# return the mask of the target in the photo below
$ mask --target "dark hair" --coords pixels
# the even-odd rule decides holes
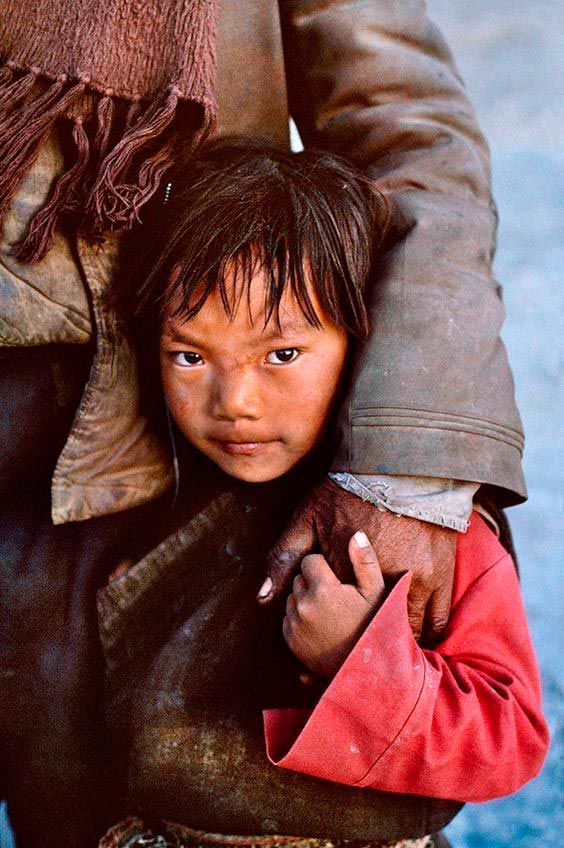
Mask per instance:
[[[191,162],[188,179],[173,181],[170,201],[157,210],[151,232],[151,243],[156,238],[165,246],[141,286],[129,291],[129,311],[144,320],[157,321],[171,300],[178,304],[175,315],[189,319],[197,313],[213,290],[218,290],[228,316],[234,314],[256,270],[263,270],[267,281],[265,296],[265,323],[273,314],[278,320],[278,306],[288,284],[309,323],[321,325],[309,295],[308,282],[322,308],[336,324],[354,336],[364,337],[370,330],[364,294],[387,229],[390,216],[388,203],[371,181],[345,160],[326,152],[307,150],[296,154],[247,139],[228,139],[212,142]],[[228,276],[235,284],[226,286]]]

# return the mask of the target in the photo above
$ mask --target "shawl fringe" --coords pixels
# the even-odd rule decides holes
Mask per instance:
[[[69,139],[69,148],[75,151],[74,160],[55,180],[45,205],[33,215],[24,238],[13,249],[18,260],[31,263],[39,262],[50,248],[56,227],[71,216],[81,235],[98,242],[106,230],[127,230],[140,221],[140,210],[157,190],[165,173],[174,163],[179,133],[176,120],[181,94],[178,88],[172,87],[147,105],[139,100],[129,101],[115,97],[112,91],[98,92],[83,82],[69,82],[63,74],[37,93],[38,70],[34,68],[26,72],[18,72],[6,65],[0,71],[0,222],[4,218],[21,181],[35,160],[41,145],[58,122]],[[213,125],[216,104],[189,100],[184,103],[192,107],[183,117],[183,156],[188,155],[206,138]],[[85,95],[93,101],[93,106],[84,117],[81,110]]]

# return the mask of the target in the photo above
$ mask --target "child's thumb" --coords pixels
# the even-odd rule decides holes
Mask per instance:
[[[349,554],[357,582],[357,589],[364,598],[371,603],[378,601],[384,593],[384,581],[376,553],[365,533],[358,530],[351,538],[349,544]]]

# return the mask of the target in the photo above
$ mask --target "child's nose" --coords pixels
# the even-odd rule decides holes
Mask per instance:
[[[214,382],[212,404],[212,415],[218,419],[233,420],[241,418],[250,418],[255,419],[259,417],[259,390],[254,376],[250,371],[242,370],[235,370],[218,376]]]

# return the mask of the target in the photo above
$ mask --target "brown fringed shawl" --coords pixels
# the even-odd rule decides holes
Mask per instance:
[[[215,32],[218,0],[8,0],[3,0],[0,21],[0,224],[19,184],[56,121],[60,120],[71,145],[68,166],[55,182],[45,206],[36,213],[18,250],[20,260],[31,262],[40,260],[48,250],[55,227],[64,217],[73,216],[87,237],[98,239],[105,230],[130,229],[139,219],[140,209],[156,191],[163,176],[177,157],[187,158],[207,136],[215,120]]]

